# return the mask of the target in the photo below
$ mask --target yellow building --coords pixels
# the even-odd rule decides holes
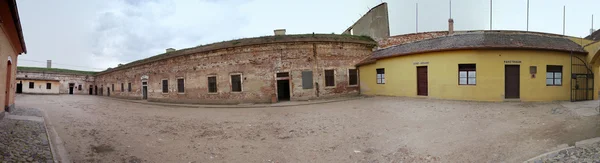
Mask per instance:
[[[60,81],[58,80],[50,79],[46,79],[24,78],[17,78],[17,84],[18,86],[16,91],[17,93],[34,94],[59,94],[59,89],[61,85]]]
[[[595,55],[585,50],[583,43],[576,43],[576,39],[550,34],[513,31],[472,31],[470,32],[461,32],[439,37],[393,46],[375,51],[372,56],[358,64],[360,76],[360,89],[362,94],[369,95],[378,95],[420,97],[443,99],[485,101],[547,101],[568,100],[575,101],[596,99],[593,72],[598,72],[598,67],[589,63],[592,58],[587,55]]]

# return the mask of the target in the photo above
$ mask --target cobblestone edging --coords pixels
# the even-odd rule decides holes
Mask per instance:
[[[525,163],[542,163],[565,162],[600,162],[600,137],[598,138],[594,138],[581,141],[575,143],[575,146],[565,147],[561,148],[561,149],[542,154],[529,160],[525,161]]]
[[[50,149],[50,143],[47,136],[45,125],[43,121],[38,121],[15,119],[11,118],[12,114],[7,114],[4,118],[0,120],[0,162],[40,162],[49,163],[54,162],[51,150]],[[18,116],[24,117],[24,115],[32,115],[40,113],[38,109],[27,109],[21,110],[18,108],[12,111],[14,111],[19,114]],[[42,117],[34,117],[38,119]]]

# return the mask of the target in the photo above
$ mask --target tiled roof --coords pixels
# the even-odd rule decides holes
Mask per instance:
[[[600,30],[597,30],[595,31],[590,35],[586,37],[585,38],[585,39],[597,41],[600,41]]]
[[[457,34],[409,43],[378,50],[374,52],[370,59],[377,59],[403,55],[429,52],[455,50],[476,49],[531,49],[557,51],[580,53],[588,54],[582,47],[566,38],[554,35],[534,33],[516,32],[488,31],[480,31],[471,33]]]

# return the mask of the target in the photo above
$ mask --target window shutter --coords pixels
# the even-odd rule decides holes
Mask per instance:
[[[302,85],[303,89],[312,89],[313,87],[313,72],[311,71],[303,71],[302,74]]]

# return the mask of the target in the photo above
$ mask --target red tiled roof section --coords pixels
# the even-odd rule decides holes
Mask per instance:
[[[430,39],[394,46],[387,48],[378,50],[374,52],[371,58],[376,59],[420,53],[440,51],[472,49],[531,49],[557,51],[570,52],[585,54],[588,54],[581,46],[566,38],[556,36],[533,33],[505,32],[471,32],[473,33],[458,34]]]
[[[417,33],[401,35],[393,36],[389,37],[389,38],[378,41],[378,48],[382,48],[381,49],[389,47],[396,45],[399,45],[413,42],[428,39],[445,36],[448,35],[448,31],[438,31],[436,32],[431,32]]]

